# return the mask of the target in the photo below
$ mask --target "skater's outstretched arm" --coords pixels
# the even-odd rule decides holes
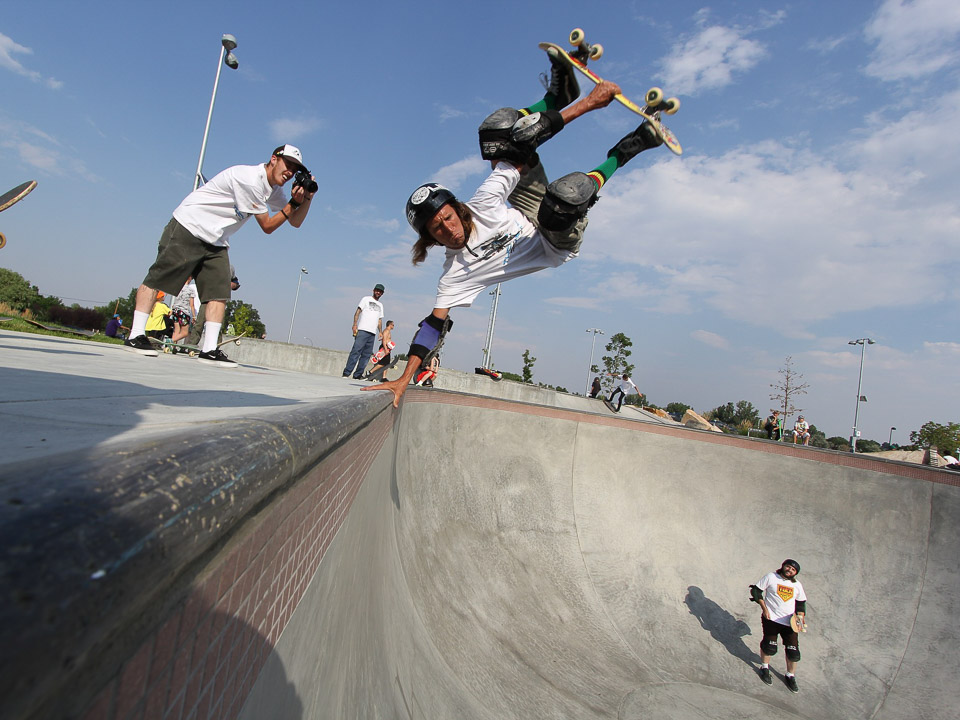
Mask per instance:
[[[401,377],[396,380],[382,383],[378,386],[362,388],[363,391],[390,390],[394,396],[393,406],[398,407],[400,401],[411,381],[422,365],[423,357],[414,354],[415,347],[422,350],[424,346],[418,344],[417,339],[421,337],[419,332],[408,355],[407,364]],[[442,326],[449,314],[449,308],[435,308],[431,314]],[[426,350],[432,350],[432,346]],[[420,327],[423,328],[423,322]]]
[[[617,84],[607,81],[603,81],[594,87],[588,95],[577,102],[563,109],[560,113],[565,125],[588,112],[608,106],[621,91]]]

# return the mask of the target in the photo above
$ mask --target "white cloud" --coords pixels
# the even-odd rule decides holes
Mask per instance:
[[[318,118],[297,117],[299,118],[280,118],[270,121],[269,125],[272,137],[278,142],[285,142],[298,141],[323,127],[323,121]]]
[[[703,29],[695,36],[674,46],[662,63],[662,73],[665,85],[678,94],[691,95],[703,90],[714,90],[732,84],[734,74],[744,73],[753,67],[767,54],[761,43],[744,37],[744,30],[714,25]]]
[[[717,157],[691,156],[680,159],[661,154],[651,166],[619,172],[604,189],[601,200],[593,210],[582,260],[603,266],[615,261],[625,282],[598,283],[587,296],[600,306],[627,297],[641,310],[669,313],[715,310],[727,318],[772,329],[792,337],[808,337],[813,324],[847,313],[877,308],[923,306],[957,298],[958,294],[944,260],[956,256],[956,239],[960,234],[960,205],[953,161],[960,149],[953,122],[960,108],[960,92],[953,92],[932,105],[923,123],[882,115],[838,151],[829,148],[821,154],[771,141],[742,147]]]
[[[704,330],[697,330],[690,334],[692,338],[709,346],[720,349],[729,349],[730,345],[729,341],[725,338],[715,333]]]
[[[13,57],[13,54],[32,55],[33,50],[19,44],[4,34],[0,33],[0,66],[36,82],[42,83],[53,89],[60,89],[64,83],[53,78],[45,78],[37,71],[29,70]]]
[[[467,178],[487,172],[491,166],[478,155],[473,155],[441,168],[435,174],[432,181],[436,182],[449,188],[454,191],[458,190],[460,186]]]
[[[865,69],[867,74],[885,80],[898,80],[923,77],[956,63],[960,57],[958,38],[960,34],[960,4],[953,0],[886,0],[867,24],[864,33],[868,42],[875,44],[871,59]]]

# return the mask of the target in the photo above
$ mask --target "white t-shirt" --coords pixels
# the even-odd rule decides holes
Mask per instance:
[[[619,385],[619,388],[625,396],[634,391],[638,394],[640,394],[640,391],[630,378],[622,379]]]
[[[366,296],[357,304],[361,311],[357,324],[358,331],[366,331],[377,335],[379,321],[383,318],[384,314],[383,305],[371,296]]]
[[[466,204],[472,213],[475,229],[462,250],[447,249],[443,271],[439,280],[435,308],[448,308],[469,306],[483,290],[496,284],[550,267],[557,267],[576,256],[576,253],[559,250],[550,244],[524,215],[507,204],[507,198],[520,180],[520,173],[514,166],[501,162]]]
[[[806,433],[809,429],[809,424],[804,420],[795,422],[794,430],[798,434],[802,434]]]
[[[173,217],[195,237],[214,246],[229,247],[228,238],[239,229],[251,216],[266,213],[268,209],[278,213],[285,205],[287,201],[281,186],[272,186],[268,183],[265,165],[235,165],[219,173],[204,185],[190,193],[173,212]]]
[[[194,280],[190,279],[184,286],[180,293],[173,301],[172,310],[181,309],[188,313],[191,318],[195,318],[199,308],[198,290]]]
[[[799,581],[785,579],[776,572],[770,572],[762,578],[756,585],[764,592],[764,600],[771,620],[786,625],[790,625],[790,618],[795,612],[796,601],[807,601],[802,585]]]

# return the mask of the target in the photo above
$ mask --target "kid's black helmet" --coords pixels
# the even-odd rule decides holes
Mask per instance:
[[[417,188],[407,201],[406,208],[406,216],[409,223],[416,232],[420,233],[425,224],[446,204],[456,199],[452,192],[443,186],[435,183],[427,183]]]

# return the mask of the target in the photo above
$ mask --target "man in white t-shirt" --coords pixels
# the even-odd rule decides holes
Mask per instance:
[[[345,379],[353,373],[353,379],[361,379],[367,362],[373,352],[374,343],[377,337],[382,335],[382,322],[384,315],[384,309],[380,299],[386,290],[382,284],[378,284],[374,287],[372,296],[366,296],[361,299],[355,312],[352,329],[354,342],[342,375]]]
[[[621,377],[618,385],[611,393],[607,402],[612,406],[614,397],[619,392],[619,396],[617,404],[616,412],[620,412],[624,398],[629,394],[635,393],[638,395],[642,395],[639,389],[628,375],[625,372]]]
[[[452,325],[450,308],[469,306],[486,288],[508,280],[562,264],[577,256],[586,224],[586,211],[597,199],[599,190],[615,171],[639,153],[662,144],[662,140],[646,121],[611,148],[605,161],[590,173],[574,172],[549,184],[535,149],[577,117],[609,105],[620,91],[617,85],[605,81],[595,86],[588,96],[568,106],[577,94],[554,89],[568,82],[551,82],[546,97],[525,109],[501,108],[486,118],[478,129],[482,158],[491,161],[493,171],[468,202],[461,202],[446,188],[433,182],[421,186],[410,196],[406,208],[407,221],[419,235],[412,252],[415,265],[425,260],[429,247],[443,245],[447,257],[438,284],[434,311],[421,321],[408,354],[409,360],[402,376],[375,389],[391,390],[396,407],[420,366],[427,366]],[[560,73],[573,71],[556,62],[551,71],[555,81]]]
[[[179,294],[188,276],[195,278],[200,300],[206,304],[205,334],[199,357],[202,362],[223,367],[237,366],[216,345],[225,312],[226,301],[230,299],[230,263],[228,255],[229,238],[253,216],[264,233],[270,234],[286,222],[299,229],[305,219],[314,193],[307,190],[306,182],[299,182],[292,187],[291,198],[288,202],[281,187],[300,171],[310,178],[314,192],[316,187],[304,165],[301,151],[290,144],[275,148],[268,163],[232,166],[189,194],[175,210],[161,237],[157,257],[138,290],[130,336],[123,345],[130,351],[149,356],[157,354],[144,334],[144,327],[159,289],[172,296]]]
[[[768,685],[772,683],[769,660],[778,651],[778,636],[784,640],[787,672],[783,680],[793,693],[799,692],[795,674],[800,657],[798,633],[791,628],[790,619],[795,614],[803,622],[806,609],[806,596],[802,585],[796,578],[801,568],[795,560],[786,559],[779,570],[764,575],[756,585],[750,586],[752,600],[761,606],[763,635],[760,646],[761,660],[760,677]]]
[[[794,426],[793,435],[793,443],[796,444],[798,439],[802,440],[804,445],[809,445],[809,442],[811,435],[809,431],[810,427],[809,423],[805,420],[804,416],[800,415]]]

